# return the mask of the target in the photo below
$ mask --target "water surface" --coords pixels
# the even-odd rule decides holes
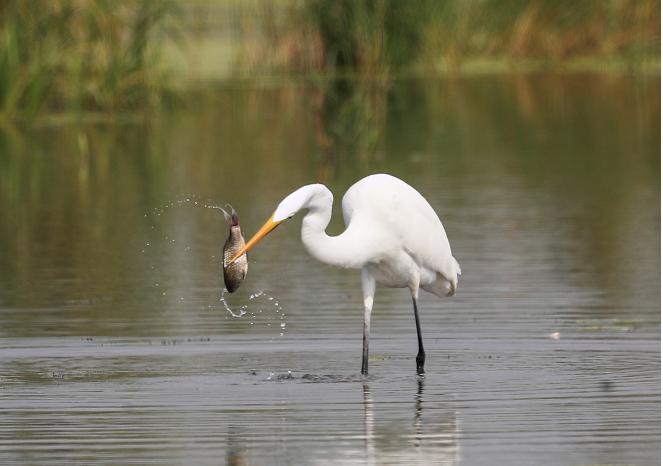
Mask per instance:
[[[304,83],[233,84],[205,90],[189,109],[148,121],[70,124],[42,121],[0,130],[0,463],[5,464],[487,464],[660,464],[660,81],[609,76],[546,74],[403,81],[366,88],[346,83],[322,91]],[[408,291],[378,288],[372,321],[370,377],[360,376],[362,307],[359,272],[328,268],[307,256],[298,238],[302,214],[287,222],[251,251],[248,278],[236,294],[224,294],[220,255],[228,228],[215,206],[232,203],[248,236],[259,228],[282,198],[304,183],[325,182],[337,197],[330,233],[341,232],[340,197],[354,181],[371,172],[390,172],[415,186],[439,213],[463,272],[455,298],[442,300],[422,292],[420,309],[427,356],[426,377],[415,376],[416,335]]]

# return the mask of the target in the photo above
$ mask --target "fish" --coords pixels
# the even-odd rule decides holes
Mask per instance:
[[[248,271],[248,258],[246,252],[234,262],[230,263],[234,257],[245,245],[245,240],[239,223],[237,214],[231,205],[232,214],[228,214],[225,210],[221,208],[228,223],[230,232],[223,248],[223,260],[224,282],[226,288],[229,293],[234,293],[245,279]]]

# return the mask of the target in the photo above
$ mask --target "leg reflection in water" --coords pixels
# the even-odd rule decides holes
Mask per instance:
[[[363,385],[365,421],[365,452],[366,464],[370,466],[375,465],[374,427],[373,402],[370,392],[370,387],[366,381]]]
[[[422,426],[421,422],[422,408],[422,402],[424,386],[424,377],[418,377],[417,384],[417,392],[415,396],[414,428],[415,430],[414,444],[417,449],[421,446],[422,436]]]
[[[391,417],[382,423],[380,418],[376,419],[374,409],[379,402],[374,402],[368,381],[363,383],[365,441],[365,464],[370,465],[385,463],[429,465],[427,464],[446,465],[455,465],[459,463],[459,450],[460,424],[455,410],[449,410],[447,401],[425,398],[425,379],[418,376],[414,400],[414,412],[413,423],[410,428]],[[389,404],[394,407],[393,401]],[[392,429],[398,429],[395,433]]]

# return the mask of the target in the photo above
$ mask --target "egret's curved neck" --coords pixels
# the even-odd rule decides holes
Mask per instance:
[[[334,237],[328,235],[325,231],[330,222],[332,214],[333,194],[325,187],[324,189],[312,196],[303,208],[309,208],[309,213],[303,218],[301,234],[302,243],[311,256],[324,263],[335,267],[348,268],[361,268],[363,263],[360,259],[362,246],[347,235],[348,231]]]

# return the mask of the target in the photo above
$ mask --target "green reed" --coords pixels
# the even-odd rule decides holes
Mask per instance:
[[[162,59],[161,48],[165,38],[176,34],[179,28],[177,10],[171,0],[10,0],[0,3],[0,115],[6,118],[31,117],[42,113],[95,111],[112,112],[157,109],[171,103],[174,97]]]
[[[532,59],[559,62],[588,57],[601,60],[619,59],[638,60],[647,55],[651,56],[660,55],[660,24],[661,13],[660,2],[655,0],[557,0],[553,1],[535,0],[511,0],[455,1],[441,2],[435,14],[434,26],[427,31],[428,55],[455,64],[471,58],[505,58],[512,61]]]
[[[260,0],[252,6],[243,5],[236,10],[239,14],[236,28],[241,39],[243,51],[240,55],[238,63],[243,71],[250,73],[277,72],[294,73],[325,72],[383,74],[410,64],[422,50],[426,32],[435,0],[423,0],[415,2],[405,2],[398,0],[296,0],[288,1]]]
[[[242,6],[242,18],[237,26],[245,48],[238,62],[250,72],[341,73],[378,73],[417,69],[454,69],[468,61],[477,60],[506,61],[510,63],[540,61],[555,64],[586,58],[608,62],[615,59],[636,63],[645,60],[660,60],[660,37],[661,13],[660,0],[423,0],[415,2],[395,0],[259,0],[252,6]]]

